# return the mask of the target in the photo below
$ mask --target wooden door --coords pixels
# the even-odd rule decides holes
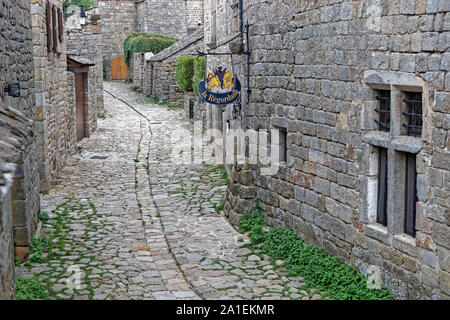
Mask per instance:
[[[85,92],[86,88],[87,73],[75,73],[75,89],[76,97],[75,95],[76,103],[76,123],[77,141],[79,141],[86,137],[86,114],[85,110],[86,102],[86,96]]]
[[[127,67],[124,61],[124,57],[116,57],[118,58],[114,58],[111,60],[112,70],[112,80],[126,80],[128,75]]]

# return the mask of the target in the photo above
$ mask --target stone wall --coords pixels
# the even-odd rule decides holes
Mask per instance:
[[[0,287],[4,288],[6,296],[11,294],[11,282],[13,278],[11,265],[14,261],[12,252],[12,239],[16,246],[16,254],[22,259],[27,256],[29,242],[38,222],[39,202],[39,177],[37,167],[36,133],[29,119],[35,118],[38,110],[34,110],[35,98],[33,91],[34,85],[33,76],[34,72],[33,58],[32,25],[29,1],[14,2],[8,1],[0,1],[2,28],[0,40],[0,165],[6,172],[1,183],[2,195],[0,202],[1,211],[0,244],[2,255],[0,259],[0,276],[2,280]],[[3,92],[3,88],[10,83],[18,83],[20,87],[20,97],[14,97]]]
[[[224,210],[233,222],[257,197],[261,202],[269,224],[291,228],[303,239],[356,266],[365,274],[371,265],[380,268],[383,281],[399,299],[446,299],[450,298],[449,227],[450,137],[449,133],[450,77],[450,17],[448,1],[427,0],[341,1],[305,1],[289,2],[276,0],[271,2],[244,2],[244,19],[251,23],[250,103],[246,103],[245,80],[243,91],[241,117],[234,123],[244,129],[264,129],[281,128],[287,131],[287,161],[281,163],[277,175],[263,175],[260,166],[235,165],[231,169],[231,182]],[[416,154],[417,192],[415,237],[404,233],[404,159],[407,153]],[[400,120],[404,91],[422,91],[423,125],[422,135],[417,138],[406,136]],[[388,149],[388,227],[376,223],[378,152],[380,146]],[[237,6],[233,0],[216,1],[217,39],[220,43],[236,34],[238,29]],[[390,89],[392,106],[391,133],[380,133],[375,123],[378,89]],[[211,0],[205,3],[205,43],[211,42]],[[244,81],[246,65],[243,58],[233,58],[233,70]],[[221,127],[230,117],[228,112],[211,117],[209,126]],[[208,59],[208,68],[232,62],[225,58],[217,59]]]
[[[87,18],[86,25],[80,26],[77,14],[68,18],[65,24],[65,33],[67,37],[66,45],[67,49],[67,54],[71,57],[89,61],[96,65],[89,67],[88,78],[88,82],[87,131],[88,137],[97,129],[97,114],[101,115],[105,113],[103,98],[103,81],[102,28],[102,21],[97,7],[90,10],[86,10]],[[74,101],[71,105],[75,105]]]
[[[175,76],[176,72],[176,63],[179,57],[184,56],[192,55],[196,54],[197,50],[203,48],[203,30],[199,30],[180,40],[173,45],[152,57],[147,61],[145,82],[151,82],[147,86],[147,90],[145,93],[155,97],[162,101],[168,100],[170,95],[170,86],[176,84]]]
[[[135,0],[98,0],[97,4],[101,18],[103,51],[103,60],[104,78],[111,81],[111,59],[124,56],[124,41],[129,34],[137,30],[136,25],[136,15]]]
[[[149,33],[156,33],[181,39],[193,31],[199,28],[203,23],[203,2],[199,0],[169,0],[146,0],[141,2],[136,2],[137,15],[136,30]]]
[[[36,106],[36,113],[35,122],[38,138],[38,149],[39,153],[38,162],[41,182],[40,187],[41,191],[46,191],[49,187],[69,156],[76,151],[76,145],[73,138],[75,123],[72,116],[73,108],[67,108],[67,95],[66,86],[67,82],[66,46],[65,36],[61,43],[58,39],[56,52],[48,51],[47,46],[46,12],[45,7],[47,1],[40,0],[31,0],[32,14],[33,42]],[[62,9],[62,0],[51,0],[50,4]]]

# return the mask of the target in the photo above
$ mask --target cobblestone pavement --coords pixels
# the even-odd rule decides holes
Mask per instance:
[[[107,117],[99,120],[99,129],[91,137],[82,141],[80,153],[71,157],[56,184],[48,194],[41,196],[41,211],[48,213],[48,218],[43,224],[42,231],[29,262],[18,268],[18,275],[29,276],[34,274],[51,287],[50,298],[72,299],[317,299],[322,297],[313,290],[304,290],[301,277],[287,277],[281,260],[273,265],[265,254],[243,247],[248,241],[247,237],[237,232],[215,208],[224,197],[226,186],[222,173],[216,166],[202,164],[182,165],[171,161],[172,142],[170,138],[174,133],[192,129],[192,125],[183,119],[180,112],[150,103],[141,95],[132,91],[122,82],[105,83],[105,105]],[[45,250],[49,245],[53,250]]]

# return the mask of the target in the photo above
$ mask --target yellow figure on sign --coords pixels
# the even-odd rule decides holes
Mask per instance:
[[[212,73],[208,73],[208,90],[215,87],[225,88],[229,91],[231,91],[234,87],[234,85],[232,79],[232,72],[228,71],[224,74],[223,79],[223,87],[220,81],[218,76],[217,76]]]
[[[209,90],[214,87],[221,87],[221,85],[220,81],[218,77],[213,75],[212,73],[208,73],[208,90]]]
[[[234,86],[232,79],[232,72],[229,71],[225,73],[223,80],[223,86],[229,90],[227,91],[229,91],[233,90]]]

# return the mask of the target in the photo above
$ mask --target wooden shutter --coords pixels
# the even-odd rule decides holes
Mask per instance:
[[[57,20],[56,16],[57,16],[56,6],[53,5],[52,8],[52,22],[53,40],[53,51],[56,52],[57,50],[57,43],[58,45],[57,38],[58,40],[57,33]]]
[[[379,148],[379,157],[378,180],[378,184],[377,207],[377,222],[387,227],[387,182],[388,172],[387,149],[383,148]]]
[[[59,36],[59,40],[62,44],[64,38],[63,35],[64,30],[63,29],[63,13],[61,9],[62,8],[58,8],[58,16]]]
[[[406,154],[406,169],[405,202],[405,233],[415,237],[416,230],[415,228],[416,208],[416,200],[417,202],[416,191],[417,176],[416,165],[416,154]]]
[[[46,20],[47,38],[47,48],[48,52],[51,52],[53,48],[53,37],[51,25],[51,7],[49,2],[47,2],[46,7]]]

